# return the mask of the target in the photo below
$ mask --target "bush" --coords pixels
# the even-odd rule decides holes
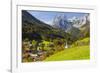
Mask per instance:
[[[89,45],[90,43],[90,38],[85,38],[81,40],[77,40],[74,44],[73,42],[72,47],[76,46],[80,46]]]

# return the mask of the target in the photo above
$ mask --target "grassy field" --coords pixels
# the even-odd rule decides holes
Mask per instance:
[[[71,60],[76,60],[89,59],[90,57],[90,51],[89,46],[78,46],[80,47],[75,47],[69,48],[63,51],[57,53],[45,59],[45,61],[58,61]]]
[[[71,48],[68,48],[51,56],[45,59],[44,61],[58,61],[71,60],[77,60],[90,59],[90,51],[89,42],[89,38],[85,38],[85,39],[79,41],[79,40],[75,42]],[[88,43],[88,44],[87,45],[87,43]],[[83,44],[83,45],[82,46],[82,44]]]

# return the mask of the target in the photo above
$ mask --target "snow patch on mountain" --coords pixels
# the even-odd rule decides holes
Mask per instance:
[[[74,16],[71,18],[67,18],[67,16],[63,14],[61,15],[59,15],[55,16],[54,21],[53,19],[53,23],[52,23],[54,28],[58,28],[67,32],[70,30],[72,29],[70,28],[76,27],[74,28],[79,28],[86,24],[88,20],[89,22],[90,20],[89,14],[83,15],[85,16],[79,17]]]

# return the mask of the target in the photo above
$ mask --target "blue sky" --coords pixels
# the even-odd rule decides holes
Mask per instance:
[[[81,17],[87,14],[88,13],[80,13],[76,12],[78,13],[74,12],[55,12],[51,11],[53,12],[47,11],[39,11],[29,10],[28,12],[33,16],[46,23],[51,25],[53,20],[55,17],[55,16],[63,14],[66,15],[67,18],[77,17]]]

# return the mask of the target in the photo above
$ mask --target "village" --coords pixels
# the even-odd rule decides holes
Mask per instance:
[[[34,40],[30,41],[27,39],[25,39],[22,43],[22,62],[31,62],[42,61],[46,59],[48,57],[56,53],[65,49],[66,43],[65,44],[64,39],[61,39],[57,38],[57,39],[49,41],[43,40],[40,42]]]

